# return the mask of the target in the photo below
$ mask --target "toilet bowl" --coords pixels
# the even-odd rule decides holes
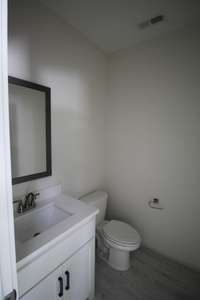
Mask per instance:
[[[109,264],[113,268],[117,270],[124,271],[129,269],[130,265],[130,252],[131,252],[139,248],[141,243],[141,238],[138,232],[130,225],[124,222],[116,220],[112,220],[110,221],[104,220],[106,210],[107,200],[108,196],[106,192],[102,191],[96,191],[79,199],[90,205],[93,205],[99,208],[99,214],[96,220],[96,229],[97,251],[97,255]]]
[[[117,270],[124,271],[129,269],[130,265],[130,252],[131,252],[139,248],[141,243],[141,239],[137,231],[131,226],[126,223],[115,220],[106,221],[98,226],[97,235],[99,235],[102,240],[101,245],[103,242],[105,249],[107,246],[107,251],[106,260],[109,265],[113,268]]]

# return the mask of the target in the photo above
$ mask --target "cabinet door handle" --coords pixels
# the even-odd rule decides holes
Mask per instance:
[[[69,290],[70,288],[70,272],[68,271],[65,272],[66,278],[66,285],[65,290]]]
[[[63,296],[63,278],[61,277],[58,278],[59,283],[60,287],[59,285],[60,288],[58,296],[61,297]]]

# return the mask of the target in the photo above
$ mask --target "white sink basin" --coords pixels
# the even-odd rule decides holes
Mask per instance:
[[[30,212],[20,216],[15,219],[15,237],[17,241],[23,243],[39,235],[43,232],[47,230],[51,227],[65,220],[71,216],[72,214],[69,213],[59,208],[52,204],[42,208],[38,209],[37,208]]]

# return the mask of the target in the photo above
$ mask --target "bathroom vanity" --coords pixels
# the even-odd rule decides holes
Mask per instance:
[[[80,201],[67,196],[61,193],[61,188],[58,186],[40,192],[40,196],[37,202],[37,206],[32,210],[15,217],[15,226],[16,246],[18,281],[20,299],[25,300],[53,300],[57,299],[64,300],[80,300],[93,299],[94,295],[94,275],[95,253],[95,221],[98,211],[95,207],[89,206]]]

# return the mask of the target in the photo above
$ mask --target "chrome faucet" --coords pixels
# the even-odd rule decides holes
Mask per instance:
[[[29,208],[34,208],[36,206],[36,202],[35,201],[37,197],[38,195],[39,197],[39,193],[34,194],[34,193],[31,192],[29,193],[25,196],[24,207],[24,208],[28,209]]]
[[[17,213],[18,211],[18,213],[22,213],[29,210],[34,208],[36,205],[36,201],[35,201],[36,199],[39,195],[39,193],[35,193],[31,192],[29,193],[25,196],[25,200],[24,201],[21,199],[12,201],[14,202],[12,203],[18,203]]]

